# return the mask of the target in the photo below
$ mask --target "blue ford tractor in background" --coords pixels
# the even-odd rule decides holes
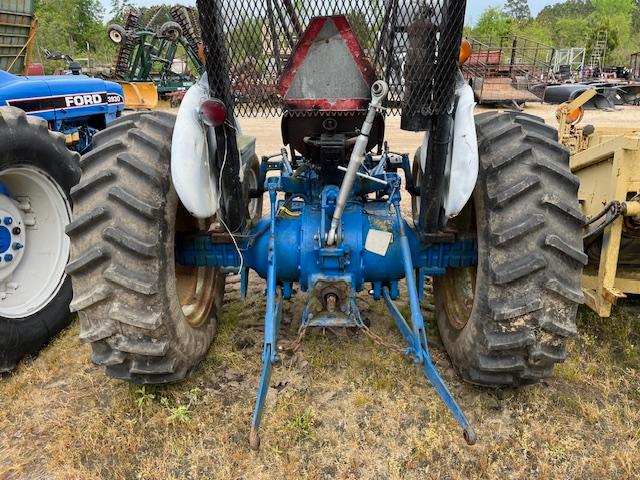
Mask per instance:
[[[64,271],[71,247],[64,231],[71,218],[71,193],[88,185],[77,185],[80,178],[80,155],[93,149],[93,136],[117,118],[124,108],[123,91],[118,84],[80,75],[20,77],[0,70],[0,372],[11,370],[24,355],[35,352],[70,322],[69,304],[72,296],[71,282]]]

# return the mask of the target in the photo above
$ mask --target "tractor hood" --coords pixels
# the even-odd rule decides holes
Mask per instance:
[[[124,108],[124,98],[121,86],[116,83],[81,75],[35,76],[31,77],[16,76],[0,70],[0,106],[15,106],[30,114],[35,114],[49,121],[60,121],[98,115],[113,117]]]

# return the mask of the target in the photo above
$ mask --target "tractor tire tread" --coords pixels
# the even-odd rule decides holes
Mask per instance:
[[[72,199],[76,200],[82,195],[92,190],[99,185],[105,184],[113,180],[114,175],[113,171],[107,169],[97,174],[82,181],[71,189],[71,195]]]
[[[94,263],[103,261],[109,257],[109,254],[107,250],[100,246],[93,246],[78,254],[73,261],[68,263],[66,270],[67,274],[72,274],[80,272],[84,269],[91,267]]]
[[[73,308],[79,312],[82,340],[92,344],[92,362],[105,368],[107,375],[137,384],[164,384],[181,380],[188,376],[205,356],[215,333],[215,317],[199,327],[188,326],[183,316],[173,281],[173,261],[172,214],[179,201],[170,181],[170,147],[175,116],[162,112],[132,114],[115,121],[112,126],[95,136],[96,149],[88,160],[84,160],[85,178],[95,178],[105,171],[113,171],[113,181],[106,183],[86,181],[74,209],[75,218],[68,230],[72,240],[72,255],[70,267],[75,293]],[[224,276],[216,279],[216,301],[212,314],[218,316],[224,290]]]
[[[123,206],[135,213],[147,219],[154,220],[161,214],[161,206],[157,206],[144,199],[137,196],[126,189],[121,187],[113,186],[108,193],[109,197],[119,202]]]
[[[441,289],[445,279],[434,279],[438,325],[447,351],[464,379],[472,383],[490,386],[516,386],[534,383],[551,375],[553,366],[566,358],[566,342],[576,331],[575,318],[578,305],[585,302],[581,287],[581,274],[587,258],[582,249],[582,227],[585,217],[579,209],[576,178],[570,171],[568,150],[557,142],[556,131],[534,117],[512,114],[479,114],[476,122],[480,147],[480,178],[474,196],[478,229],[479,259],[476,282],[476,295],[468,325],[462,330],[455,330],[448,319]]]

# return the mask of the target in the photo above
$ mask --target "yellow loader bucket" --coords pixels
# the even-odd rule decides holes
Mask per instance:
[[[125,109],[139,110],[144,109],[154,109],[158,103],[158,92],[154,82],[119,82],[123,89],[125,102]]]

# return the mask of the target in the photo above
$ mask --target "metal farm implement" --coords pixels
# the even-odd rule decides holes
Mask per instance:
[[[564,103],[558,111],[559,129],[559,140],[572,152],[571,168],[581,181],[579,196],[582,209],[589,219],[584,236],[584,248],[589,261],[583,276],[583,286],[586,304],[601,317],[610,317],[614,305],[629,295],[640,294],[640,277],[637,272],[640,258],[640,196],[638,192],[640,184],[640,131],[636,128],[604,128],[582,123],[585,113],[585,105],[598,95],[598,91],[593,88],[583,93],[571,102]]]
[[[577,182],[569,170],[568,151],[557,142],[557,133],[535,117],[505,113],[473,115],[474,94],[459,72],[465,0],[437,0],[414,2],[306,2],[276,1],[236,2],[223,0],[198,2],[208,73],[186,94],[177,117],[164,113],[136,114],[122,118],[95,138],[96,150],[83,158],[82,189],[74,199],[74,220],[67,230],[72,240],[71,272],[75,290],[72,309],[80,313],[82,339],[93,344],[93,360],[112,376],[137,383],[165,383],[185,379],[205,356],[213,339],[224,292],[225,272],[241,273],[241,292],[246,295],[250,269],[267,281],[263,366],[249,440],[253,449],[260,445],[259,429],[272,370],[279,360],[278,337],[283,305],[298,289],[308,296],[300,327],[365,327],[354,299],[364,290],[377,300],[384,300],[406,344],[405,354],[419,365],[461,427],[469,445],[477,436],[430,360],[425,324],[420,310],[425,276],[433,276],[438,328],[450,358],[465,381],[488,386],[529,384],[552,375],[553,365],[566,357],[566,341],[575,331],[576,307],[583,299],[580,287],[582,214],[578,211]],[[237,117],[280,115],[284,149],[259,161],[255,153],[255,138],[241,132]],[[412,158],[385,143],[385,120],[389,114],[400,114],[404,130],[424,132],[424,142]],[[396,306],[400,281],[406,281],[411,314],[406,320]],[[403,191],[412,196],[412,218],[405,220],[400,207]],[[270,213],[262,219],[262,201],[266,194]]]
[[[179,52],[183,51],[186,58],[185,65],[193,69],[195,74],[199,75],[205,69],[199,56],[200,42],[198,34],[192,22],[192,10],[182,6],[175,6],[168,10],[166,7],[158,7],[146,25],[140,25],[140,12],[132,7],[125,8],[123,25],[113,24],[108,27],[109,39],[119,47],[113,63],[112,72],[114,77],[122,86],[125,93],[125,101],[127,109],[154,109],[157,105],[159,96],[172,98],[194,84],[194,78],[188,70],[178,74],[174,70],[174,65]],[[171,19],[156,26],[153,25],[167,18]]]

